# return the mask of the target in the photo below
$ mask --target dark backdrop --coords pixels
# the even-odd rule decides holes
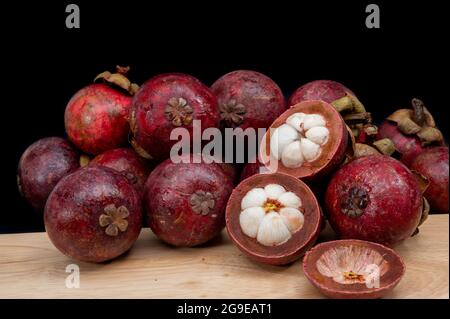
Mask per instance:
[[[43,230],[42,217],[33,212],[19,196],[16,185],[16,170],[19,157],[28,145],[40,138],[53,135],[64,136],[63,114],[65,106],[73,93],[90,82],[97,73],[119,64],[131,66],[131,75],[139,84],[157,73],[174,71],[192,74],[209,85],[224,73],[241,68],[257,70],[268,75],[278,83],[287,96],[301,84],[314,79],[332,79],[343,83],[352,89],[379,121],[401,105],[409,107],[412,96],[422,98],[435,116],[446,137],[448,136],[446,86],[448,50],[443,47],[449,36],[444,33],[444,9],[439,2],[373,1],[381,7],[381,29],[366,29],[365,22],[367,1],[334,3],[319,1],[303,4],[298,1],[279,1],[270,2],[242,1],[185,1],[181,4],[167,1],[163,4],[152,1],[125,1],[114,3],[110,1],[70,1],[81,6],[81,29],[65,29],[65,7],[69,2],[18,3],[4,9],[2,16],[7,23],[2,28],[5,77],[3,87],[3,140],[6,144],[2,157],[4,172],[2,181],[3,207],[1,211],[0,232]]]

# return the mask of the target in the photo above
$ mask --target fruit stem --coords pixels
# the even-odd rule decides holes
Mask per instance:
[[[413,112],[414,116],[413,114],[414,123],[415,121],[418,125],[423,126],[425,120],[425,116],[424,111],[425,107],[424,102],[417,98],[413,98],[412,101]]]

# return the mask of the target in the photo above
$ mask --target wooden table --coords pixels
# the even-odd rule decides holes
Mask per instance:
[[[149,229],[145,229],[131,251],[113,262],[102,264],[91,264],[74,261],[63,255],[53,247],[45,233],[14,234],[0,235],[0,298],[318,298],[322,297],[303,275],[300,261],[288,266],[279,267],[256,264],[245,257],[232,244],[224,231],[223,235],[208,246],[197,248],[172,248],[158,241]],[[421,228],[420,234],[407,240],[396,248],[405,261],[407,269],[403,279],[388,298],[449,298],[449,215],[433,215]],[[75,263],[80,267],[80,288],[66,288],[66,266]],[[321,241],[334,237],[328,228],[321,237]]]

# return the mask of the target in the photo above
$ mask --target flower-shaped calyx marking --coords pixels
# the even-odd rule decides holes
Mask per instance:
[[[165,110],[165,114],[167,119],[175,126],[190,125],[193,120],[193,108],[189,105],[185,99],[181,97],[177,98],[173,97],[168,100]]]
[[[360,216],[364,213],[364,209],[366,208],[370,201],[369,196],[366,190],[362,188],[358,187],[352,187],[348,192],[343,200],[341,204],[341,212],[350,217],[355,218]]]
[[[110,236],[116,236],[119,234],[119,230],[122,232],[126,231],[129,222],[125,219],[130,215],[128,209],[124,206],[119,206],[117,209],[114,204],[110,204],[104,207],[104,214],[99,215],[99,223],[101,227],[106,227],[105,233]]]
[[[209,214],[209,212],[213,209],[215,205],[215,201],[213,195],[209,192],[207,192],[200,190],[192,194],[190,198],[190,204],[192,208],[193,211],[197,214],[205,216]]]
[[[235,125],[235,126],[239,125],[243,122],[244,116],[246,113],[246,109],[244,105],[240,103],[238,103],[235,99],[231,99],[226,102],[219,105],[221,120],[225,122],[226,122],[227,125],[231,126]]]

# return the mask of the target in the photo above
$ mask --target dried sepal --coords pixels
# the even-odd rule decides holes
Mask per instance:
[[[376,140],[378,141],[373,142],[373,146],[381,153],[385,155],[390,156],[396,151],[395,146],[392,141],[388,138],[383,138],[385,139]]]
[[[443,141],[443,136],[441,132],[437,128],[433,127],[423,127],[417,134],[417,135],[421,141],[424,146],[429,145],[434,143],[438,143]]]
[[[363,112],[361,113],[355,113],[343,115],[343,118],[347,125],[365,124],[370,123],[371,123],[372,119],[371,113],[367,112]]]
[[[131,145],[138,155],[139,155],[144,158],[150,160],[154,158],[139,145],[134,137],[130,137],[129,141]]]
[[[80,157],[79,161],[80,167],[84,167],[84,166],[88,165],[91,159],[90,158],[87,154],[81,154]]]
[[[366,144],[360,143],[356,143],[355,146],[354,156],[355,158],[372,155],[379,155],[381,154],[378,150],[371,146]]]
[[[105,71],[99,74],[94,78],[94,82],[101,80],[107,83],[117,86],[122,89],[126,91],[131,95],[135,94],[140,87],[136,84],[131,82],[126,76],[130,68],[126,67],[116,66],[116,73],[112,73],[108,71]]]
[[[423,195],[427,189],[428,188],[430,183],[427,177],[414,170],[411,170],[412,173],[418,184],[420,190]]]
[[[414,98],[412,101],[412,109],[400,109],[391,114],[387,119],[396,123],[401,132],[407,135],[416,135],[425,147],[426,146],[435,143],[442,143],[443,139],[442,133],[436,128],[436,124],[432,115],[426,108],[421,100]]]
[[[366,112],[364,105],[356,98],[356,96],[350,94],[346,94],[345,96],[336,100],[331,103],[336,110],[341,113],[343,112],[354,113],[362,113]]]
[[[430,205],[428,201],[424,196],[423,199],[423,206],[421,218],[418,226],[422,225],[425,222],[428,217],[430,210]]]

